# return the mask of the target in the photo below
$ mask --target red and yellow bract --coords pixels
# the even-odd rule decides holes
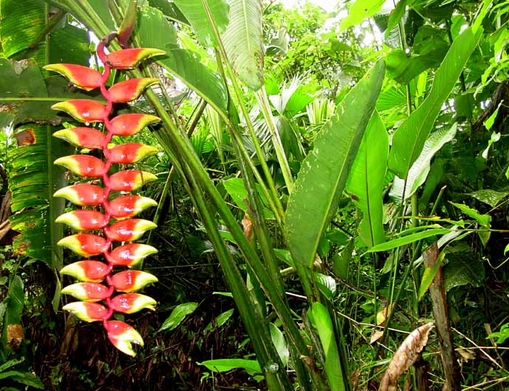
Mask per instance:
[[[146,126],[161,121],[158,117],[146,114],[122,114],[110,120],[113,103],[124,103],[137,99],[144,89],[158,81],[150,78],[132,79],[120,82],[107,89],[106,85],[111,69],[131,69],[144,59],[165,53],[158,49],[123,49],[106,55],[104,45],[101,41],[97,50],[99,57],[105,65],[104,73],[85,67],[72,64],[52,64],[45,68],[63,75],[78,87],[88,91],[99,87],[107,105],[93,100],[82,99],[59,102],[51,107],[56,110],[63,111],[80,121],[87,123],[96,122],[103,123],[105,132],[89,127],[78,127],[59,130],[53,134],[79,148],[102,149],[105,160],[84,153],[59,158],[54,163],[65,167],[77,175],[86,178],[101,178],[105,188],[90,184],[76,184],[57,190],[55,197],[62,197],[79,206],[92,207],[102,207],[103,211],[92,209],[78,209],[62,215],[55,221],[66,224],[77,231],[93,231],[102,230],[105,237],[89,233],[80,233],[63,238],[58,244],[83,257],[103,255],[106,261],[86,260],[75,262],[62,268],[61,273],[83,281],[65,287],[61,292],[70,295],[81,301],[70,303],[62,307],[86,322],[101,321],[110,341],[116,348],[129,355],[134,356],[133,344],[144,346],[142,337],[134,328],[123,322],[109,320],[115,311],[129,314],[145,309],[155,309],[156,302],[153,298],[135,292],[158,279],[152,274],[137,270],[126,270],[111,274],[114,267],[135,265],[149,255],[158,252],[155,248],[144,244],[132,243],[114,247],[114,242],[130,242],[138,239],[148,230],[157,226],[149,220],[131,218],[145,209],[157,203],[152,199],[135,195],[123,195],[109,201],[111,191],[131,192],[156,179],[155,175],[137,170],[125,170],[109,175],[112,164],[132,164],[156,152],[156,148],[137,143],[125,143],[109,148],[113,136],[130,136],[137,133]],[[113,296],[116,291],[125,293]]]

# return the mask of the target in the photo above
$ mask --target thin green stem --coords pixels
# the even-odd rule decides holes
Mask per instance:
[[[240,107],[251,137],[258,158],[267,182],[268,187],[272,196],[276,202],[280,202],[278,193],[269,168],[266,161],[266,158],[262,150],[253,125],[248,112],[246,105],[244,101],[242,92],[230,62],[227,55],[219,33],[216,26],[208,4],[206,0],[201,1],[206,12],[212,28],[215,37],[218,43],[218,49],[226,67],[237,102]]]
[[[293,186],[293,180],[290,168],[280,137],[278,130],[276,127],[268,99],[265,87],[264,86],[254,94],[262,111],[263,116],[271,133],[273,144],[282,172],[288,192],[291,193]]]

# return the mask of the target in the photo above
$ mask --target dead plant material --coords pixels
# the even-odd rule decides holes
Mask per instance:
[[[414,330],[402,343],[394,355],[385,373],[378,390],[381,391],[393,391],[397,390],[397,384],[399,377],[403,374],[415,363],[419,356],[419,355],[427,344],[429,333],[434,326],[433,323],[428,323]]]
[[[21,324],[9,324],[7,327],[7,345],[11,348],[16,351],[18,350],[21,344],[24,337],[24,333],[23,328]]]
[[[242,223],[244,234],[248,241],[251,243],[253,239],[253,224],[251,219],[249,215],[246,213],[242,221]]]

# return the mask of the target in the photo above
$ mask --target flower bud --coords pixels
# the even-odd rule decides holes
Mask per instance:
[[[128,270],[117,273],[111,277],[111,285],[117,290],[123,292],[133,292],[137,291],[141,289],[145,286],[153,282],[157,282],[158,280],[155,276],[149,273],[137,270]]]
[[[106,107],[99,102],[93,100],[81,99],[74,100],[70,100],[57,103],[50,107],[55,110],[63,111],[70,115],[77,120],[81,122],[103,122],[107,115]]]
[[[54,164],[63,166],[78,175],[86,177],[101,177],[104,173],[105,169],[105,165],[103,161],[93,156],[87,155],[70,155],[59,158],[54,161]]]
[[[156,301],[151,297],[145,295],[134,293],[129,293],[125,294],[118,295],[111,300],[110,306],[114,311],[123,313],[130,314],[137,312],[143,309],[155,310]]]
[[[111,296],[110,288],[104,285],[96,283],[90,282],[83,282],[69,285],[62,289],[61,293],[70,295],[80,300],[90,302],[105,300]]]
[[[74,211],[63,214],[58,217],[55,221],[59,223],[63,223],[68,225],[73,228],[80,231],[89,230],[97,230],[102,228],[106,226],[108,222],[105,216],[101,213],[97,211],[91,210],[74,210]]]
[[[105,239],[99,236],[91,234],[84,234],[79,234],[68,236],[60,240],[57,244],[60,246],[65,247],[69,249],[79,255],[84,257],[88,257],[101,254],[107,250],[108,245]]]
[[[93,128],[83,127],[74,127],[76,128],[63,129],[53,133],[53,136],[64,140],[77,147],[91,149],[102,149],[105,143],[106,137],[103,133],[98,130]]]
[[[103,189],[97,186],[92,185],[88,184],[77,184],[62,188],[55,192],[54,197],[62,197],[66,199],[76,205],[83,206],[96,206],[102,204],[104,200],[104,193]]]
[[[163,50],[158,49],[146,48],[134,48],[130,49],[125,49],[112,52],[107,57],[106,61],[109,66],[115,69],[131,69],[137,66],[138,63],[143,60],[151,57],[166,54]]]
[[[91,302],[83,302],[73,302],[66,305],[62,307],[62,309],[70,312],[76,316],[80,319],[87,322],[102,321],[106,317],[109,312],[107,308],[100,304]]]
[[[143,91],[145,89],[149,86],[155,84],[159,82],[159,80],[154,78],[136,78],[117,83],[112,86],[109,90],[110,98],[114,103],[125,103],[129,102],[138,98]]]
[[[110,187],[111,191],[122,191],[126,192],[138,190],[140,188],[146,183],[156,180],[157,178],[154,174],[137,170],[126,170],[124,171],[120,171],[114,174],[109,177]]]
[[[106,276],[110,273],[111,269],[108,265],[100,261],[88,260],[83,261],[75,262],[64,267],[59,271],[63,275],[68,275],[73,277],[81,281],[90,282],[99,282],[103,281]]]
[[[160,118],[152,115],[129,113],[131,114],[125,114],[119,115],[115,117],[111,120],[111,127],[110,131],[115,135],[122,136],[129,136],[133,135],[137,133],[147,126],[161,121]]]
[[[131,243],[126,245],[120,246],[116,248],[109,254],[107,254],[107,258],[110,263],[116,266],[133,266],[137,264],[149,255],[154,254],[158,252],[154,247],[147,245],[135,243]]]
[[[143,219],[127,219],[115,223],[105,229],[105,233],[108,238],[112,241],[131,241],[139,239],[146,231],[153,229],[157,227],[157,225],[151,221]]]
[[[112,163],[123,164],[129,164],[138,162],[148,156],[157,153],[158,149],[154,147],[138,143],[127,143],[116,146],[110,150],[110,158]]]
[[[150,198],[141,196],[133,195],[127,195],[118,197],[109,202],[109,206],[110,212],[113,217],[117,219],[121,219],[133,217],[149,207],[157,205],[157,202]]]
[[[132,357],[136,356],[136,352],[133,349],[133,343],[141,346],[145,345],[141,336],[135,329],[124,322],[120,321],[108,321],[105,325],[108,337],[111,343],[118,349],[124,353]]]
[[[79,88],[89,91],[96,88],[100,88],[102,76],[100,72],[84,66],[73,64],[50,64],[43,67],[45,70],[58,72]]]

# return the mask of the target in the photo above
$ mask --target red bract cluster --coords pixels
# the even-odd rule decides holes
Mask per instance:
[[[143,59],[165,53],[157,49],[125,49],[106,54],[104,44],[100,42],[97,52],[104,65],[104,73],[82,66],[71,64],[50,64],[46,69],[58,72],[69,79],[76,87],[89,91],[99,87],[107,105],[91,100],[71,100],[55,104],[52,108],[67,113],[80,122],[90,123],[94,122],[103,123],[105,132],[89,127],[79,127],[59,130],[53,134],[79,148],[99,149],[103,151],[104,160],[90,155],[82,154],[72,155],[59,158],[54,163],[65,167],[75,174],[85,178],[102,179],[103,187],[82,182],[56,191],[55,196],[65,198],[75,205],[90,208],[75,210],[59,216],[56,221],[66,224],[80,233],[63,238],[58,244],[85,258],[103,255],[106,262],[88,259],[67,265],[61,270],[62,274],[69,275],[80,281],[64,288],[61,292],[81,300],[64,305],[63,309],[71,312],[81,319],[88,322],[101,321],[112,344],[121,351],[131,356],[135,356],[133,344],[143,345],[143,339],[135,329],[123,322],[109,320],[115,312],[129,314],[145,309],[153,309],[156,303],[153,298],[135,292],[158,279],[152,274],[137,270],[113,271],[114,267],[131,267],[158,250],[148,245],[131,243],[114,246],[115,242],[131,242],[138,239],[147,231],[156,227],[151,221],[133,218],[143,210],[157,204],[153,199],[136,195],[122,195],[110,200],[111,191],[128,192],[136,191],[144,184],[155,179],[155,175],[137,170],[119,171],[112,175],[108,174],[112,164],[132,164],[156,152],[156,148],[136,143],[125,143],[109,148],[112,136],[132,136],[146,126],[159,121],[158,117],[141,114],[123,114],[110,119],[113,103],[126,103],[138,98],[145,88],[157,82],[157,79],[145,78],[122,81],[107,89],[106,85],[111,69],[132,69]],[[81,231],[99,231],[103,236]]]

